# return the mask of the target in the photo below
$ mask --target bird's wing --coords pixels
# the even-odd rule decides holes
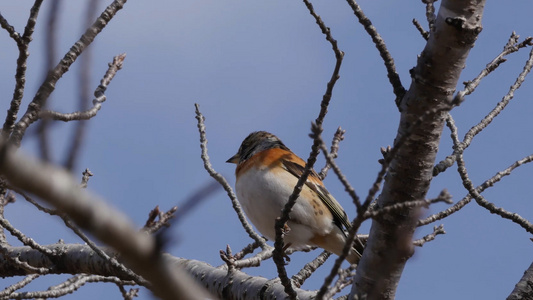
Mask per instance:
[[[344,225],[345,230],[350,230],[351,226],[346,213],[342,207],[337,201],[327,190],[324,186],[317,173],[312,169],[305,184],[312,190],[316,193],[332,214],[333,218],[333,222],[342,230]],[[295,161],[291,160],[282,159],[282,163],[286,170],[299,179],[303,173],[305,166]]]

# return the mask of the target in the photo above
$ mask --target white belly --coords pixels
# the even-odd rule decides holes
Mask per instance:
[[[242,206],[247,216],[261,234],[265,236],[270,240],[275,240],[275,232],[274,228],[276,218],[281,216],[281,212],[289,197],[292,193],[293,189],[297,182],[297,178],[288,172],[281,172],[275,175],[267,169],[261,170],[252,168],[242,175],[241,175],[236,183],[236,191],[238,199]],[[315,233],[324,234],[330,233],[334,226],[330,219],[316,219],[313,207],[309,202],[304,200],[300,197],[296,202],[290,215],[291,219],[296,222],[287,222],[290,230],[285,237],[285,243],[291,243],[291,248],[302,248],[310,245],[309,241]]]

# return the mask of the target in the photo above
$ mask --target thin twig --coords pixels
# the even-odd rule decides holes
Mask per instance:
[[[335,160],[338,156],[339,144],[343,139],[344,141],[344,135],[346,131],[347,130],[344,130],[340,127],[338,127],[333,137],[329,155]],[[325,165],[318,174],[319,178],[323,181],[327,175],[327,173],[331,167],[327,161]]]
[[[93,107],[89,110],[70,113],[61,113],[53,111],[48,110],[44,110],[39,113],[39,118],[46,119],[58,120],[62,121],[67,122],[75,120],[88,120],[95,116],[96,116],[97,112],[101,109],[102,103],[106,101],[106,97],[105,92],[109,84],[116,74],[118,70],[122,69],[124,58],[125,60],[126,54],[124,53],[118,55],[114,57],[112,63],[109,63],[109,67],[104,76],[101,80],[99,85],[94,92]]]
[[[94,175],[87,167],[82,174],[81,187],[83,188],[87,188],[90,177]]]
[[[237,260],[244,258],[247,254],[250,254],[254,252],[255,250],[256,249],[260,247],[260,245],[258,242],[254,241],[254,242],[249,244],[246,246],[240,251],[234,255]]]
[[[204,164],[204,167],[211,177],[221,184],[222,186],[227,193],[232,203],[232,205],[244,229],[253,240],[261,244],[261,248],[265,249],[267,245],[264,238],[258,235],[252,228],[252,227],[246,219],[244,213],[240,204],[237,199],[235,194],[226,179],[219,173],[215,171],[210,162],[209,157],[207,151],[207,143],[205,121],[205,117],[201,113],[199,109],[199,105],[195,103],[196,118],[198,122],[197,126],[200,134],[200,146],[202,150],[201,155],[202,160]]]
[[[125,281],[120,279],[116,277],[111,277],[96,275],[76,275],[74,280],[67,282],[69,283],[57,288],[52,288],[46,291],[24,292],[17,293],[13,293],[8,297],[11,299],[24,299],[47,298],[56,298],[72,293],[77,290],[83,286],[87,283],[102,282],[114,283],[124,285],[135,285],[135,283],[130,281]]]
[[[277,267],[278,275],[285,290],[290,299],[296,299],[297,296],[287,275],[284,265],[285,264],[284,255],[283,229],[289,217],[289,215],[302,189],[302,187],[306,181],[316,161],[319,151],[319,142],[314,139],[310,154],[305,167],[292,193],[282,211],[281,217],[276,220],[275,227],[276,236],[274,246],[273,259]],[[329,43],[332,45],[332,49],[335,55],[336,60],[335,67],[321,102],[321,108],[318,116],[315,122],[320,129],[327,112],[328,106],[331,99],[334,86],[339,77],[340,68],[345,53],[339,49],[336,40],[332,37],[330,29],[325,25],[320,16],[316,14],[312,5],[308,0],[304,0],[304,3]]]
[[[237,269],[247,268],[252,267],[256,267],[260,266],[261,262],[270,258],[273,256],[274,247],[268,245],[258,253],[252,257],[243,259],[240,252],[234,255],[235,260],[233,266]],[[289,249],[286,254],[292,253],[292,249]],[[255,241],[252,245],[256,243]]]
[[[10,25],[8,21],[4,18],[2,14],[0,12],[0,27],[1,27],[7,31],[9,35],[17,44],[21,44],[22,42],[21,38],[19,34],[12,25]]]
[[[146,232],[151,234],[155,233],[162,228],[170,226],[170,222],[169,221],[175,217],[175,213],[179,207],[175,206],[172,208],[165,212],[159,211],[159,206],[157,206],[150,212],[149,217],[142,230]],[[156,222],[155,219],[158,217],[159,218]]]
[[[356,193],[354,188],[351,185],[334,160],[331,154],[328,154],[328,151],[322,139],[320,134],[321,130],[317,127],[313,126],[312,129],[320,145],[321,150],[325,157],[328,165],[333,169],[339,180],[343,185],[345,187],[345,191],[349,194],[353,202],[356,206],[358,210],[361,205],[360,200]]]
[[[92,69],[92,48],[89,47],[80,59],[80,67],[78,68],[79,74],[78,78],[79,92],[78,106],[80,111],[86,111],[89,107],[90,92]],[[66,159],[63,164],[68,170],[73,170],[81,150],[86,131],[87,123],[82,121],[75,124],[75,128],[71,140],[70,146],[67,152]],[[90,0],[87,4],[84,23],[84,28],[88,28],[91,24],[92,20],[96,17],[99,0]]]
[[[451,199],[447,199],[439,197],[435,198],[436,199],[423,200],[405,201],[407,202],[398,203],[380,208],[376,210],[368,211],[364,213],[364,219],[375,218],[373,219],[392,213],[390,212],[399,211],[408,208],[419,207],[423,207],[427,208],[432,204],[440,202],[444,202],[450,204],[452,204]]]
[[[469,177],[465,166],[465,162],[461,153],[457,158],[458,171],[462,179],[463,185],[474,199],[480,206],[485,208],[491,213],[496,214],[503,218],[508,219],[517,224],[523,228],[529,233],[533,233],[533,224],[526,219],[522,217],[518,214],[509,212],[502,208],[498,207],[492,203],[488,201],[477,191]]]
[[[293,275],[291,279],[294,285],[298,288],[302,286],[305,281],[306,280],[321,266],[324,264],[331,255],[331,253],[327,251],[324,251],[312,261],[306,264],[297,274]]]
[[[424,30],[421,24],[415,19],[413,19],[412,22],[413,24],[420,33],[422,36],[426,41],[429,40],[429,36],[430,34],[429,32]]]
[[[346,269],[342,270],[339,272],[339,276],[333,287],[331,288],[325,296],[326,299],[332,299],[334,295],[338,293],[344,289],[346,287],[352,284],[354,279],[353,277],[355,274],[354,270],[356,266],[352,265]]]
[[[384,62],[387,72],[387,76],[393,88],[393,91],[396,97],[395,103],[399,107],[401,100],[406,92],[406,91],[402,84],[399,76],[396,71],[394,61],[386,46],[386,45],[382,38],[377,31],[377,29],[373,26],[371,21],[366,16],[358,4],[353,0],[346,0],[352,9],[358,20],[363,26],[365,30],[370,36]]]
[[[47,100],[53,91],[58,80],[68,71],[70,67],[84,50],[90,45],[95,38],[105,27],[121,8],[122,9],[127,0],[116,0],[111,3],[94,23],[71,48],[55,68],[49,72],[47,78],[39,88],[35,96],[29,105],[27,110],[21,119],[16,124],[9,140],[14,146],[19,147],[22,139],[28,127],[38,119],[39,113],[46,103]]]
[[[0,291],[0,299],[6,299],[10,297],[12,293],[24,287],[40,276],[39,274],[34,274],[27,276],[18,282],[7,287],[4,290]]]
[[[140,288],[130,288],[129,291],[126,291],[123,284],[116,284],[120,291],[124,299],[125,300],[131,300],[137,297],[138,297],[139,289]]]
[[[3,217],[0,217],[0,226],[1,226],[8,231],[12,236],[16,237],[19,241],[25,245],[37,250],[50,257],[51,257],[55,256],[60,254],[43,247],[32,239],[33,238],[28,237],[25,235],[20,231],[13,226],[11,224],[8,220]]]
[[[474,92],[481,82],[481,80],[487,76],[499,67],[502,63],[506,62],[506,56],[510,54],[514,53],[525,47],[529,46],[533,46],[533,37],[528,37],[521,42],[518,42],[519,36],[513,31],[507,43],[504,47],[503,51],[499,54],[490,62],[486,66],[480,73],[477,77],[470,81],[465,82],[465,88],[461,91],[456,94],[453,101],[455,103],[458,105],[464,101],[464,97]]]
[[[504,170],[497,173],[492,177],[487,180],[482,184],[476,187],[477,192],[481,193],[485,190],[493,186],[497,182],[498,182],[506,176],[510,175],[514,169],[526,164],[533,162],[533,155],[529,155],[515,162],[510,166]],[[458,211],[462,208],[472,200],[472,196],[468,193],[463,199],[458,202],[453,206],[445,210],[418,221],[418,226],[423,226],[445,218],[454,213]]]
[[[279,277],[283,286],[285,287],[285,291],[290,299],[296,299],[297,295],[293,288],[290,280],[287,275],[284,265],[285,264],[284,241],[283,242],[284,227],[289,219],[289,215],[307,179],[310,174],[319,153],[319,143],[317,139],[314,139],[310,154],[305,167],[292,193],[282,211],[281,216],[276,219],[275,226],[275,230],[276,236],[274,246],[273,259],[276,265]]]
[[[435,12],[434,2],[437,2],[437,0],[422,0],[423,3],[426,4],[426,18],[428,22],[429,30],[430,33],[435,31],[435,23],[436,19]],[[428,37],[429,39],[429,35],[428,33]]]
[[[0,15],[0,25],[7,30],[11,37],[16,41],[19,52],[19,55],[17,59],[17,67],[15,77],[15,81],[16,81],[12,99],[6,117],[2,130],[2,138],[7,139],[12,132],[22,100],[24,92],[26,79],[25,76],[27,68],[27,60],[29,56],[28,48],[31,41],[35,26],[37,17],[43,0],[37,0],[31,8],[29,17],[22,36],[15,32],[14,28],[8,24],[6,20]]]
[[[488,114],[477,124],[470,129],[465,135],[459,147],[455,147],[453,153],[444,160],[440,162],[434,167],[433,176],[437,176],[439,173],[443,172],[455,162],[457,155],[462,154],[465,149],[469,147],[474,137],[477,135],[491,123],[508,104],[514,96],[514,92],[518,90],[533,66],[533,50],[532,48],[528,59],[522,71],[516,79],[514,84],[510,87],[509,91],[495,107],[492,111]],[[465,89],[462,93],[467,94],[469,90]],[[478,83],[472,85],[475,87]],[[447,121],[451,118],[449,115]],[[514,49],[516,48],[510,47]]]
[[[58,40],[57,35],[58,31],[57,27],[62,0],[52,0],[47,18],[47,26],[44,37],[45,41],[44,49],[46,60],[45,68],[44,68],[41,81],[45,81],[49,71],[55,66],[58,54],[57,48]],[[53,160],[52,155],[55,151],[53,150],[50,141],[50,136],[49,132],[50,122],[48,119],[44,119],[39,123],[37,127],[40,158],[45,161],[49,161]],[[43,108],[46,106],[46,103]]]
[[[446,233],[444,229],[444,227],[442,224],[438,226],[434,226],[433,231],[433,232],[425,236],[420,239],[413,241],[413,244],[416,246],[421,247],[426,243],[431,241],[435,239],[437,235],[444,234]]]

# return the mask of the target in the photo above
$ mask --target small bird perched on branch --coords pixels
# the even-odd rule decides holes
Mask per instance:
[[[237,164],[236,171],[236,189],[237,197],[250,221],[254,224],[258,231],[270,240],[275,240],[275,219],[281,216],[281,212],[288,200],[305,168],[305,162],[282,143],[280,139],[273,134],[263,131],[253,132],[245,138],[236,154],[226,161]],[[316,172],[312,170],[289,216],[284,237],[285,245],[295,249],[301,249],[310,246],[317,246],[334,253],[340,255],[346,241],[346,233],[351,227],[347,215],[341,206],[327,190]],[[364,246],[359,241],[358,246],[350,251],[346,259],[352,264],[358,263]]]

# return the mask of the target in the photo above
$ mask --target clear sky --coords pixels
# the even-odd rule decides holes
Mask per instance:
[[[84,150],[75,175],[80,178],[82,169],[88,168],[96,175],[89,181],[89,188],[123,211],[139,226],[143,225],[150,210],[158,204],[164,210],[178,204],[212,180],[203,169],[193,103],[199,103],[206,120],[209,153],[213,166],[234,185],[234,166],[224,162],[237,151],[243,138],[252,131],[266,130],[276,134],[297,154],[306,158],[310,151],[310,124],[318,115],[320,102],[334,66],[334,55],[302,1],[235,1],[161,0],[156,2],[130,0],[93,44],[92,86],[96,87],[113,56],[127,52],[125,64],[110,86],[102,109],[90,123]],[[489,213],[472,202],[465,209],[434,225],[443,224],[447,233],[418,249],[407,264],[397,291],[397,299],[501,299],[507,296],[532,260],[530,235],[517,225]],[[328,141],[339,125],[347,131],[339,153],[338,163],[361,197],[366,195],[379,170],[380,147],[393,144],[399,117],[383,63],[370,39],[344,1],[315,1],[315,7],[346,54],[325,122],[324,136]],[[525,82],[505,111],[475,139],[465,153],[466,165],[476,186],[532,152],[532,79]],[[240,226],[226,194],[220,190],[185,217],[173,231],[174,240],[169,250],[173,255],[205,261],[213,265],[223,264],[218,253],[229,244],[235,252],[251,242]],[[410,85],[409,70],[426,43],[410,22],[415,17],[427,28],[424,5],[418,1],[364,1],[359,2],[386,42],[405,87]],[[501,51],[513,30],[523,37],[533,34],[530,15],[533,4],[528,0],[488,1],[483,20],[483,30],[467,62],[461,81],[472,79]],[[452,112],[461,136],[486,115],[507,92],[529,55],[527,49],[508,57],[508,61],[482,82],[477,91]],[[62,229],[61,221],[41,214],[21,199],[6,209],[6,217],[22,231],[43,244],[53,243],[61,238],[68,242],[80,242],[72,234]],[[532,166],[523,166],[484,194],[489,201],[532,220],[531,184]],[[31,47],[23,112],[42,80],[44,21],[50,3],[45,2]],[[63,1],[59,36],[59,53],[64,54],[82,33],[81,22],[85,1]],[[0,89],[4,112],[12,96],[15,68],[16,46],[3,29],[0,35]],[[49,104],[63,113],[72,110],[77,100],[76,65],[59,83]],[[433,181],[428,197],[434,197],[446,187],[457,202],[467,194],[454,167]],[[21,33],[32,1],[12,1],[0,0],[0,12]],[[110,284],[96,287],[90,284],[65,299],[121,299],[118,289]],[[53,126],[54,158],[62,157],[73,125],[61,123]],[[324,183],[353,219],[356,210],[332,172]],[[291,276],[319,251],[310,254],[298,253],[292,256],[288,271]],[[245,270],[250,274],[271,278],[276,276],[274,265],[270,260],[259,268]],[[309,280],[304,288],[317,289],[329,269],[330,263]],[[445,129],[438,157],[442,159],[451,153],[449,131]],[[25,152],[35,153],[34,131],[30,130],[22,146]],[[31,286],[36,289],[59,283],[66,276],[53,276]],[[432,225],[417,229],[416,238],[421,237],[433,231]],[[428,210],[427,215],[447,208],[446,204],[436,204]],[[365,222],[361,233],[368,231],[371,222]],[[140,299],[150,299],[149,293],[142,292]],[[322,157],[316,166],[325,164]]]

